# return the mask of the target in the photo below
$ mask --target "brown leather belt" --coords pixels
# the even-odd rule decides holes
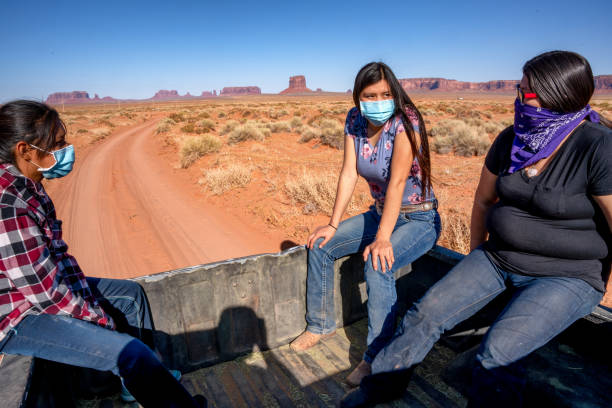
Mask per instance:
[[[416,212],[427,211],[438,208],[438,200],[434,200],[417,204],[408,205],[404,205],[400,207],[400,213],[411,213]],[[382,215],[383,209],[383,204],[377,201],[375,203],[376,209],[379,215]]]

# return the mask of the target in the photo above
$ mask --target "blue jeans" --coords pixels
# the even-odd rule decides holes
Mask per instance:
[[[407,369],[422,361],[442,333],[474,314],[509,286],[516,288],[514,295],[505,308],[490,327],[481,344],[477,356],[478,363],[474,373],[475,387],[492,382],[491,377],[495,376],[503,383],[521,381],[518,377],[504,368],[511,368],[519,360],[546,343],[578,319],[590,313],[602,298],[603,294],[581,279],[566,277],[533,277],[509,273],[497,267],[480,247],[468,255],[443,278],[430,288],[426,294],[408,311],[389,344],[382,349],[373,362],[372,369],[373,374]],[[515,384],[505,384],[518,389]]]
[[[146,295],[138,283],[126,280],[87,278],[87,282],[103,308],[113,319],[117,326],[117,330],[110,330],[92,323],[66,316],[44,314],[40,315],[28,315],[18,324],[0,344],[0,353],[26,355],[76,366],[112,372],[123,377],[126,387],[143,406],[153,406],[198,406],[181,384],[163,366],[153,352],[153,323]]]
[[[381,347],[388,342],[394,331],[396,319],[396,293],[394,271],[413,262],[433,247],[440,233],[440,219],[436,209],[422,212],[400,213],[390,239],[395,259],[392,269],[383,273],[379,262],[378,271],[373,270],[371,256],[369,256],[364,268],[368,299],[367,305],[368,315],[368,333],[367,340],[368,348],[365,353],[364,360],[371,363]],[[308,254],[307,297],[307,330],[313,333],[322,334],[333,332],[336,328],[334,305],[334,261],[344,256],[361,252],[375,239],[381,217],[373,207],[367,212],[350,218],[340,223],[335,234],[322,249],[317,247],[323,239],[318,240]]]

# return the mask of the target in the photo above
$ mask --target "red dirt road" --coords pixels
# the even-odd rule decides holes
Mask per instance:
[[[280,233],[258,231],[241,220],[207,204],[199,187],[176,174],[181,171],[160,158],[153,133],[157,121],[154,120],[122,130],[79,154],[73,172],[65,178],[48,183],[46,187],[56,206],[58,218],[64,220],[64,238],[69,246],[69,252],[75,256],[87,276],[122,278],[141,276],[178,268],[260,253],[278,251],[282,240]]]

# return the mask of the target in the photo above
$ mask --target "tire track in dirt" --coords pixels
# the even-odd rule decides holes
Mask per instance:
[[[158,156],[153,132],[157,121],[150,121],[118,132],[102,142],[93,146],[78,160],[72,173],[62,180],[49,183],[46,187],[56,206],[59,218],[64,220],[64,238],[87,276],[123,278],[140,276],[163,271],[259,253],[277,251],[282,236],[263,236],[244,222],[226,214],[223,210],[206,205],[194,184],[176,176],[177,170],[172,168]]]

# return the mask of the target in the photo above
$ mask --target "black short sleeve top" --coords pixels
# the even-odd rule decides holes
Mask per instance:
[[[499,200],[487,213],[486,222],[489,238],[483,247],[499,267],[509,272],[533,276],[565,276],[583,279],[602,293],[605,289],[602,274],[602,259],[607,257],[610,240],[609,228],[601,210],[592,197],[612,194],[612,130],[602,125],[584,121],[568,138],[540,174],[529,178],[523,170],[510,174],[506,173],[510,163],[510,151],[514,137],[513,127],[507,128],[496,138],[487,155],[485,162],[487,169],[497,175],[496,190]]]

